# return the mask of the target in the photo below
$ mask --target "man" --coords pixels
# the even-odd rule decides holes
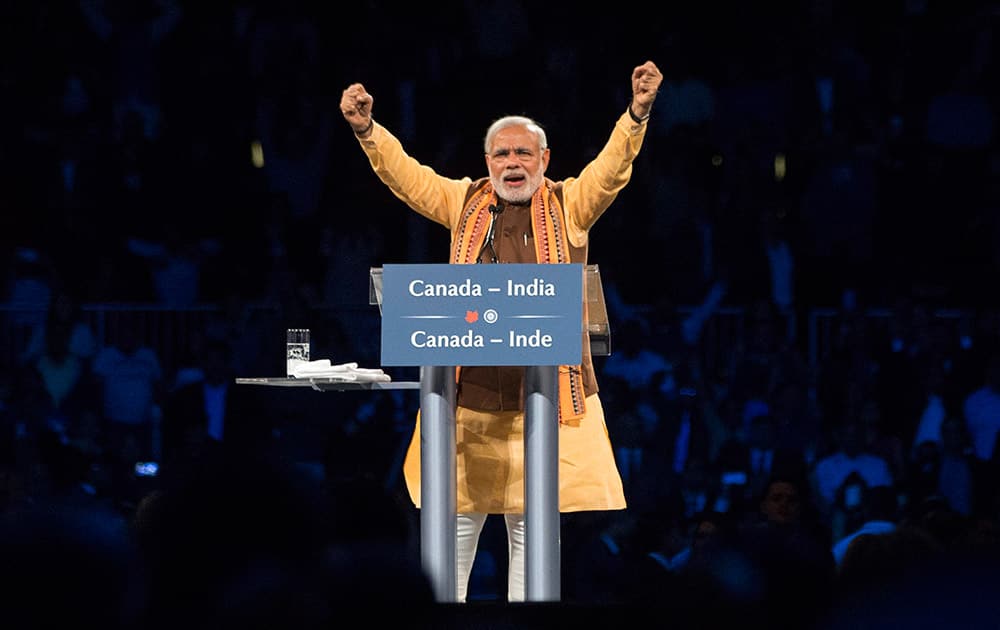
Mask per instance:
[[[544,131],[533,119],[508,115],[495,121],[487,131],[484,146],[488,177],[453,179],[442,176],[407,155],[396,137],[372,118],[374,99],[359,82],[344,89],[340,107],[377,175],[401,201],[417,212],[451,230],[450,263],[587,263],[589,230],[630,180],[633,161],[640,150],[662,74],[650,60],[632,70],[632,101],[619,118],[605,147],[576,177],[557,182],[544,177],[551,156]],[[464,602],[478,540],[488,514],[504,514],[509,544],[508,601],[524,601],[524,555],[523,368],[467,366],[457,369],[456,443],[457,447],[457,601]],[[559,367],[559,495],[561,512],[624,509],[627,504],[609,440],[589,349],[584,343],[582,365]],[[404,463],[404,474],[411,499],[420,507],[419,418]],[[496,238],[493,244],[485,240],[492,219]]]
[[[895,478],[887,461],[881,456],[867,451],[864,445],[862,436],[863,428],[857,419],[849,419],[836,429],[837,445],[836,450],[816,461],[812,471],[812,484],[817,493],[821,508],[830,518],[838,509],[838,493],[844,486],[846,481],[852,474],[856,474],[868,488],[894,485]]]

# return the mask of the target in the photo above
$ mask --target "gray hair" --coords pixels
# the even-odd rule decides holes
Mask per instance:
[[[484,152],[489,155],[494,137],[500,131],[507,128],[515,126],[523,126],[536,135],[541,150],[547,149],[547,139],[544,129],[535,121],[528,117],[511,115],[502,117],[491,124],[486,133],[484,144]]]

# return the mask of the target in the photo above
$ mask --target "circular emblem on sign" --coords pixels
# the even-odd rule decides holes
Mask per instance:
[[[487,323],[492,324],[497,322],[499,318],[499,315],[497,311],[493,309],[489,309],[484,312],[483,316],[483,320]]]

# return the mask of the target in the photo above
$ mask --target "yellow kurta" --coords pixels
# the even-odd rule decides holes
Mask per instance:
[[[457,508],[459,512],[518,513],[524,512],[524,410],[477,410],[459,405],[456,411],[457,483]],[[599,397],[595,392],[586,397],[585,414],[580,420],[561,420],[559,430],[559,503],[561,512],[621,509],[626,507],[622,483],[615,461]],[[578,177],[559,181],[563,211],[562,217],[574,262],[585,263],[589,230],[630,179],[632,162],[641,147],[647,125],[636,124],[626,112],[619,118],[606,145]],[[454,179],[441,176],[406,154],[398,140],[376,122],[368,139],[358,139],[376,173],[398,198],[422,215],[450,229],[453,243],[459,235],[459,223],[473,182],[470,178]],[[420,507],[420,423],[418,417],[403,467],[408,491],[415,506]]]
[[[456,411],[457,479],[457,512],[504,513],[524,513],[524,413],[519,411],[484,412],[458,407]],[[586,401],[586,415],[581,421],[560,424],[558,435],[559,465],[559,507],[561,512],[624,509],[626,505],[621,479],[614,458],[599,398],[593,394]],[[404,475],[410,496],[416,506],[420,507],[420,425],[419,418],[404,461]]]

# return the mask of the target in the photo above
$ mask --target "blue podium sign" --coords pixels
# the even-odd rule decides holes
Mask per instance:
[[[507,366],[577,365],[582,361],[583,264],[386,264],[382,271],[382,319],[381,364],[386,366]]]

